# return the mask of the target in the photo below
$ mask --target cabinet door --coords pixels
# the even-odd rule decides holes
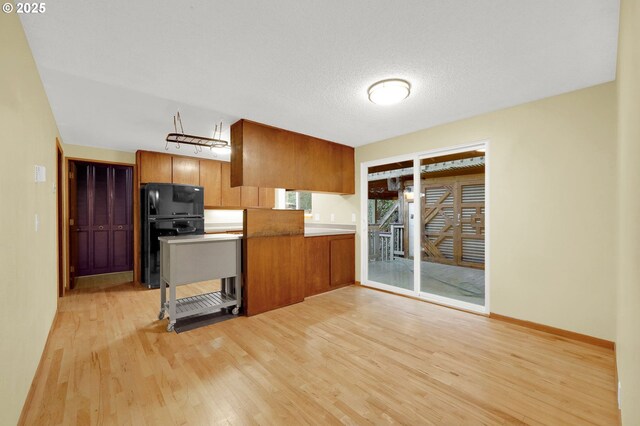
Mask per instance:
[[[259,192],[257,187],[252,187],[243,186],[241,189],[241,207],[259,207]]]
[[[217,207],[222,205],[221,194],[221,187],[222,183],[221,176],[221,162],[210,160],[200,160],[199,170],[200,176],[200,184],[204,189],[204,203],[205,207]]]
[[[335,158],[332,158],[331,143],[310,136],[295,134],[295,161],[297,185],[294,189],[308,191],[328,191],[331,189],[330,182],[334,178],[332,167]]]
[[[331,276],[331,286],[334,287],[351,284],[355,281],[355,237],[353,236],[335,238],[330,240]]]
[[[231,188],[230,183],[230,163],[224,162],[221,165],[221,179],[222,183],[221,188],[221,196],[222,206],[229,207],[239,207],[241,204],[241,188],[239,187]]]
[[[354,149],[350,147],[342,145],[338,145],[340,150],[341,170],[342,179],[340,192],[347,194],[355,194],[355,172]]]
[[[343,171],[342,154],[343,150],[341,145],[333,143],[327,143],[327,150],[330,154],[331,160],[327,163],[326,172],[330,177],[330,179],[327,183],[328,192],[342,193],[343,185]]]
[[[294,133],[285,130],[245,120],[241,120],[231,125],[231,143],[232,147],[231,160],[234,165],[232,182],[237,185],[261,187],[261,186],[270,187],[297,188],[297,181],[298,177],[294,166],[295,162]]]
[[[275,188],[259,188],[259,194],[258,199],[259,197],[258,203],[259,207],[274,209],[275,205]]]
[[[245,269],[244,273],[247,316],[253,315],[303,301],[305,293],[303,267],[304,260],[301,255],[304,249],[304,237],[300,235],[290,236],[259,237],[247,238],[244,245]]]
[[[195,159],[174,156],[172,163],[172,182],[176,184],[193,185],[197,186],[200,184],[199,177],[199,160]]]
[[[305,247],[304,257],[305,261],[304,268],[305,296],[309,296],[325,292],[330,289],[330,256],[329,237],[323,236],[318,237],[305,237]]]
[[[140,183],[148,183],[152,182],[157,183],[172,183],[172,156],[167,154],[143,151],[140,154],[140,160],[138,165],[140,168]]]

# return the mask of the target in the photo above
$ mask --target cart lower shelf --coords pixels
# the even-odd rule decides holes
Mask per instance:
[[[214,312],[227,307],[235,306],[233,314],[238,315],[238,302],[236,298],[221,291],[206,293],[187,297],[176,300],[176,313],[175,318],[171,318],[170,328],[173,329],[173,325],[177,319]],[[161,320],[164,316],[164,312],[169,310],[169,302],[166,302],[164,308],[160,313],[159,317]]]
[[[219,291],[214,292],[208,293],[182,298],[176,300],[176,313],[179,318],[192,315],[201,311],[216,308],[223,308],[237,304],[237,300],[233,297]]]

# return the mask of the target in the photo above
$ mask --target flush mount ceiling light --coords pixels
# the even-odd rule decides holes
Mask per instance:
[[[377,82],[370,86],[368,90],[368,96],[370,101],[379,105],[390,105],[395,104],[409,97],[411,85],[407,81],[400,79],[389,79]]]

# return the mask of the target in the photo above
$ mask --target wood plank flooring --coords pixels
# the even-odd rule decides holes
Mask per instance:
[[[199,425],[204,424],[446,424],[528,424],[569,425],[584,424],[619,425],[615,400],[614,352],[523,327],[361,287],[352,286],[308,299],[303,303],[249,318],[240,318],[180,334],[165,332],[166,320],[157,321],[159,292],[125,285],[106,289],[76,290],[61,300],[58,317],[25,424]]]

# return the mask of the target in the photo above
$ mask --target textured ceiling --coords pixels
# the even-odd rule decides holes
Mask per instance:
[[[241,117],[356,146],[509,106],[613,80],[615,76],[619,0],[535,0],[381,1],[361,0],[339,1],[170,1],[145,0],[127,1],[68,0],[48,3],[45,15],[22,15],[22,21],[65,143],[106,147],[130,151],[142,149],[164,150],[163,136],[172,129],[172,115],[180,108],[186,132],[210,136],[215,122],[223,119],[227,125]],[[400,105],[382,107],[368,102],[365,89],[374,81],[394,77],[410,80],[413,94]]]

